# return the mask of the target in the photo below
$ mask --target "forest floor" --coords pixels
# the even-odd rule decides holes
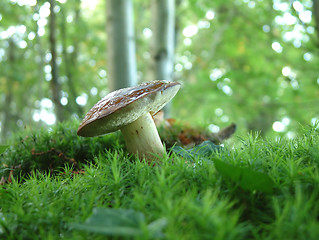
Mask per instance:
[[[1,155],[0,178],[0,239],[104,239],[108,236],[118,239],[128,238],[141,239],[312,239],[319,239],[319,133],[317,128],[305,128],[299,136],[293,140],[283,139],[266,140],[254,135],[243,137],[236,148],[227,148],[227,141],[224,147],[219,147],[208,141],[186,151],[181,147],[171,148],[168,156],[163,158],[159,164],[152,165],[128,156],[118,133],[96,138],[80,138],[76,136],[76,123],[58,125],[49,131],[41,130],[25,132],[16,137],[8,150]]]

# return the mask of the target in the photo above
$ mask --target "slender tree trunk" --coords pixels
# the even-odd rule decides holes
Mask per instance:
[[[51,53],[51,72],[52,78],[50,82],[50,85],[52,93],[52,98],[55,108],[55,112],[57,120],[60,122],[64,120],[63,107],[61,103],[60,104],[61,94],[61,87],[58,80],[59,75],[58,70],[57,61],[56,63],[57,58],[56,45],[56,16],[54,10],[56,1],[54,0],[50,0],[50,11],[49,28],[50,30],[49,37]]]
[[[107,7],[107,19],[108,63],[108,76],[109,90],[111,91],[129,86],[133,86],[137,84],[136,71],[136,64],[135,41],[134,35],[133,12],[132,0],[107,0],[106,9]]]
[[[151,58],[152,60],[151,65],[152,79],[165,80],[173,81],[174,61],[175,37],[175,0],[151,0],[151,12],[152,18],[151,23],[152,33],[153,31],[151,46]],[[164,109],[165,114],[168,115],[170,114],[170,103]]]
[[[38,33],[39,28],[37,22],[35,22],[36,36],[36,38],[35,36],[36,42],[35,49],[37,50],[39,58],[38,67],[38,78],[39,80],[37,84],[38,92],[38,99],[40,100],[44,97],[43,90],[43,84],[45,80],[44,75],[44,64],[45,54],[43,48],[41,37]],[[34,13],[39,14],[39,6],[37,3],[34,8]]]
[[[6,81],[5,101],[3,109],[3,112],[4,116],[1,129],[1,133],[2,141],[7,137],[10,127],[10,122],[12,122],[13,116],[11,107],[13,99],[13,94],[12,89],[13,81],[12,81],[15,77],[15,71],[14,73],[16,57],[15,57],[14,51],[15,53],[15,45],[12,39],[9,39],[8,56],[9,71],[7,72]]]
[[[65,74],[67,78],[67,83],[69,96],[69,100],[71,108],[70,110],[80,116],[83,114],[82,108],[76,102],[77,95],[76,90],[74,83],[74,76],[76,75],[77,53],[73,54],[68,54],[67,51],[67,37],[66,20],[63,8],[62,7],[60,11],[62,19],[61,24],[61,28],[60,26],[61,32],[62,46],[63,50],[62,50],[65,73]],[[78,6],[80,2],[78,2],[75,7],[76,7],[76,16],[74,25],[78,24],[77,23],[76,21],[79,17],[79,6]],[[75,47],[73,53],[78,50]]]
[[[45,53],[43,48],[42,39],[40,35],[38,34],[38,30],[39,28],[37,22],[35,22],[36,34],[36,43],[35,48],[37,52],[39,59],[37,63],[38,78],[37,85],[37,97],[40,102],[44,97],[44,89],[45,77],[44,73],[45,59]],[[35,6],[35,13],[39,14],[39,6],[37,3]],[[40,119],[39,124],[39,126],[44,124],[44,120]]]
[[[74,23],[76,31],[79,31],[81,26],[80,27],[81,13],[81,2],[79,1],[77,1],[75,6],[74,8],[75,14]],[[72,38],[73,42],[73,45],[74,49],[71,55],[71,59],[75,59],[77,63],[79,48],[79,42],[78,35],[77,33],[74,37],[74,34]]]

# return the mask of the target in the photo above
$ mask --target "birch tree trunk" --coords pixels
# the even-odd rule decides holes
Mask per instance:
[[[174,60],[175,38],[175,0],[151,0],[151,27],[152,31],[151,54],[151,72],[152,80],[166,80],[173,81]],[[170,104],[167,104],[164,109],[165,114],[168,115],[170,114]]]
[[[51,55],[51,72],[52,78],[50,82],[50,84],[52,95],[52,99],[54,104],[56,117],[59,122],[60,120],[60,122],[64,120],[63,107],[61,103],[60,104],[61,94],[61,87],[58,81],[58,68],[56,60],[57,60],[56,43],[56,16],[54,11],[56,0],[50,0],[50,8],[49,29],[49,36]]]
[[[133,11],[132,0],[107,0],[106,9],[107,7],[107,21],[108,61],[108,82],[110,91],[126,87],[137,85],[136,70],[136,62],[135,41],[134,34]]]

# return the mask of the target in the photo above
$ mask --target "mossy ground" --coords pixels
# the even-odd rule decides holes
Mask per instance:
[[[276,185],[273,194],[244,190],[235,182],[222,176],[213,165],[199,157],[195,157],[193,165],[174,153],[163,159],[161,163],[154,166],[138,161],[133,157],[128,157],[119,133],[97,138],[80,138],[76,136],[76,123],[60,124],[49,131],[42,130],[25,133],[16,138],[8,151],[1,156],[1,175],[6,181],[0,188],[0,239],[105,239],[105,236],[73,228],[73,223],[84,223],[87,218],[91,216],[94,208],[112,208],[131,209],[143,213],[148,223],[161,218],[165,218],[167,223],[163,230],[165,239],[319,239],[319,133],[315,128],[304,129],[297,139],[291,140],[282,139],[266,140],[251,135],[243,138],[235,149],[228,149],[204,158],[208,160],[218,159],[233,166],[243,167],[267,174]],[[142,235],[137,239],[148,239],[150,236]]]

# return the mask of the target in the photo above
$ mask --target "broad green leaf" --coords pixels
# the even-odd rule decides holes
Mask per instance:
[[[151,222],[148,226],[148,230],[151,234],[152,237],[156,238],[160,238],[164,237],[162,230],[167,224],[167,222],[166,218],[161,218]]]
[[[253,191],[255,190],[271,194],[273,192],[274,184],[270,177],[266,174],[252,170],[248,168],[239,167],[230,165],[223,162],[217,159],[213,159],[213,161],[217,170],[223,177],[227,178],[236,183],[242,188],[246,190]],[[208,141],[206,141],[201,144],[191,149],[184,149],[178,146],[176,146],[171,150],[177,153],[183,157],[187,159],[192,159],[198,157],[202,158],[202,160],[209,161],[208,159],[205,159],[205,157],[211,156],[217,151],[221,150],[223,148]]]
[[[87,231],[90,232],[98,234],[113,236],[130,236],[130,237],[142,235],[142,231],[143,230],[130,227],[120,226],[121,227],[113,226],[107,226],[97,225],[86,223],[88,224],[72,224],[73,227],[79,230]]]
[[[119,209],[99,208],[95,208],[91,217],[87,219],[85,223],[81,224],[77,224],[73,225],[75,228],[92,232],[106,235],[119,236],[135,236],[140,235],[143,233],[141,229],[141,224],[145,221],[143,214],[130,209]]]
[[[251,191],[257,190],[266,193],[273,194],[274,184],[271,178],[266,174],[252,170],[248,168],[239,167],[230,165],[223,162],[217,159],[213,159],[214,163],[217,170],[223,177],[227,178],[236,183],[242,188]]]
[[[4,151],[5,153],[5,150],[10,146],[6,145],[0,145],[0,153],[1,155]]]
[[[143,226],[147,225],[146,224],[145,219],[143,213],[130,209],[122,209],[100,208],[95,208],[91,217],[87,219],[85,223],[79,224],[80,223],[71,224],[72,227],[76,229],[109,236],[124,236],[129,237],[140,236],[144,234]],[[157,238],[163,236],[162,230],[166,225],[166,219],[158,219],[147,226],[147,229],[150,236]]]

